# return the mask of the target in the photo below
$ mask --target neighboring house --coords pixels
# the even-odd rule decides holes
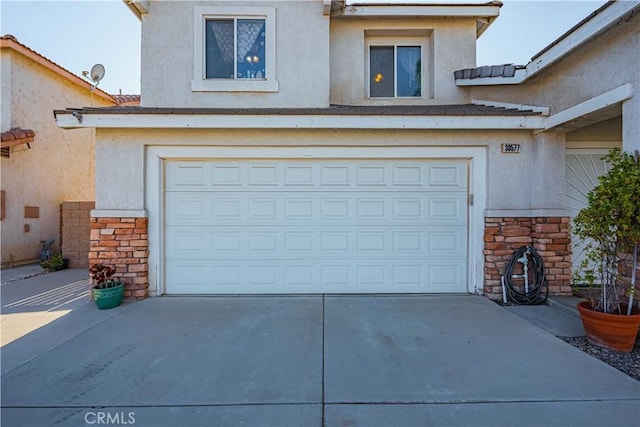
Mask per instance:
[[[515,248],[532,243],[545,259],[552,293],[570,293],[571,253],[569,229],[570,213],[565,191],[566,163],[576,149],[639,148],[638,2],[610,2],[558,40],[526,66],[476,67],[475,41],[498,16],[501,4],[346,4],[342,1],[180,2],[126,0],[142,22],[142,91],[140,107],[84,108],[55,111],[60,128],[96,128],[96,209],[92,213],[92,260],[116,264],[129,281],[128,295],[279,293],[394,293],[465,292],[499,296],[499,277]]]
[[[68,216],[66,224],[69,228],[67,252],[63,250],[63,256],[71,258],[71,265],[86,265],[89,231],[88,219],[89,209],[85,209],[84,226],[80,223],[81,205],[94,205],[94,130],[82,129],[68,132],[57,127],[52,117],[52,110],[70,105],[105,107],[117,105],[117,99],[99,89],[94,89],[89,83],[22,44],[14,36],[6,35],[0,39],[1,55],[1,124],[2,136],[1,185],[2,189],[1,254],[3,266],[38,261],[40,254],[40,241],[55,240],[54,249],[59,252],[61,248],[61,216]],[[70,211],[61,212],[61,203],[71,201]]]

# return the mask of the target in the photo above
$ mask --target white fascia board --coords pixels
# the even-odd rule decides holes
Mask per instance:
[[[472,104],[484,106],[488,106],[500,108],[512,109],[516,109],[520,111],[531,111],[538,112],[545,116],[548,116],[550,112],[550,108],[546,107],[530,105],[509,103],[485,100],[479,100],[473,99]]]
[[[588,114],[605,108],[622,101],[629,99],[633,96],[633,85],[628,83],[583,102],[559,112],[546,118],[544,130],[548,130]]]
[[[627,14],[639,7],[640,3],[636,1],[616,1],[584,24],[555,42],[555,44],[535,57],[526,65],[525,69],[517,70],[515,76],[510,78],[500,77],[491,77],[471,79],[462,79],[456,80],[456,86],[477,86],[498,85],[519,84],[532,77],[542,70],[553,64],[577,48],[614,25]]]
[[[639,5],[638,1],[616,1],[584,24],[558,41],[555,45],[534,58],[527,66],[527,78],[529,78],[542,69],[554,63],[563,57],[568,53],[585,43],[611,26],[617,23],[620,19]]]
[[[400,5],[387,4],[383,5],[351,5],[347,6],[340,12],[340,16],[347,17],[413,17],[418,16],[441,17],[495,17],[499,16],[500,7],[497,5],[469,5],[457,7],[453,7],[450,5]]]
[[[161,114],[86,114],[82,115],[58,114],[55,119],[58,126],[65,129],[82,128],[144,128],[155,129],[162,128],[229,129],[408,129],[461,129],[523,129],[540,130],[544,128],[544,117],[539,115],[523,116],[368,116],[290,115],[195,115]]]

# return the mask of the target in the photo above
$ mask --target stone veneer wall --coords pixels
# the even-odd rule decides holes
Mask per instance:
[[[148,218],[107,218],[103,217],[90,219],[91,226],[89,264],[99,263],[116,266],[116,277],[122,278],[125,283],[124,297],[140,299],[148,297]]]
[[[522,246],[532,245],[544,260],[550,295],[570,295],[572,291],[571,286],[572,267],[571,256],[571,244],[569,231],[570,217],[495,217],[485,218],[484,241],[484,294],[492,299],[502,299],[501,277],[515,250]]]
[[[84,201],[82,202],[63,202],[61,205],[61,252],[64,258],[69,259],[69,268],[88,268],[88,256],[90,245],[90,213],[96,203],[92,201]]]

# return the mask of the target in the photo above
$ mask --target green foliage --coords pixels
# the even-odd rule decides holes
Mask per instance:
[[[610,312],[617,307],[620,293],[617,288],[619,284],[619,266],[622,254],[631,252],[640,241],[640,162],[636,162],[634,156],[614,148],[603,159],[611,165],[611,169],[605,174],[599,177],[599,183],[587,196],[588,206],[580,211],[574,220],[573,234],[584,240],[590,241],[586,248],[586,261],[582,263],[579,279],[591,284],[598,276],[602,285],[602,300],[600,310]],[[592,271],[595,264],[597,271]]]
[[[587,195],[588,207],[580,211],[574,222],[574,233],[582,238],[589,238],[604,246],[615,246],[622,251],[631,251],[636,243],[640,241],[640,163],[636,163],[633,156],[618,149],[613,149],[603,158],[613,166],[607,173],[599,178],[599,184]]]
[[[47,260],[40,262],[41,267],[50,272],[58,271],[63,269],[64,264],[64,260],[61,254],[57,254],[53,253]]]

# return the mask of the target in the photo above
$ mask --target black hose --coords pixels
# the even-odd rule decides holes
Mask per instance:
[[[504,278],[505,285],[509,299],[519,304],[526,305],[537,305],[545,303],[548,297],[548,284],[546,278],[544,263],[543,259],[532,246],[524,246],[517,249],[506,267]],[[524,285],[518,287],[513,283],[512,278],[517,262],[524,256],[528,256],[528,292],[524,290]]]

